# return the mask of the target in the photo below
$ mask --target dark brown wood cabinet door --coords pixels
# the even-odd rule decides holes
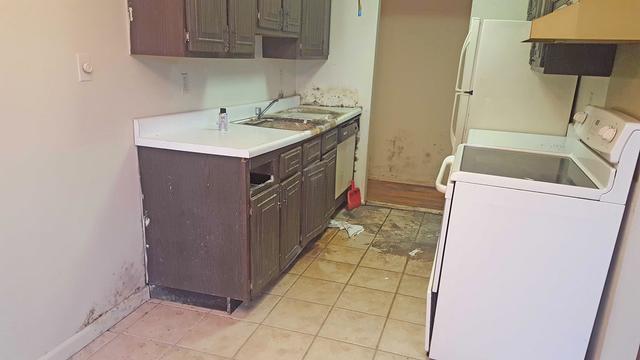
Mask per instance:
[[[299,34],[301,30],[302,18],[302,0],[282,0],[283,14],[284,19],[283,24],[283,31],[293,33]]]
[[[325,193],[326,205],[326,210],[325,217],[328,222],[335,211],[335,188],[336,180],[337,150],[335,149],[325,155],[326,163],[326,189]]]
[[[326,161],[320,161],[306,168],[303,173],[303,184],[302,229],[301,242],[302,247],[306,246],[310,241],[324,230],[326,219]]]
[[[128,0],[128,5],[130,9],[130,41],[132,54],[172,56],[185,56],[186,47],[185,42],[185,3],[181,1],[169,0]]]
[[[279,274],[279,259],[280,215],[279,200],[280,196],[278,187],[274,187],[251,199],[251,231],[250,235],[251,241],[251,262],[252,288],[251,292],[253,296],[263,290],[265,286]]]
[[[330,16],[331,8],[331,0],[303,0],[303,6],[302,25],[299,44],[300,48],[299,58],[327,58],[329,53]]]
[[[302,175],[298,173],[281,184],[281,200],[280,223],[280,269],[283,270],[299,253],[301,249],[300,244],[301,218],[302,192]]]
[[[186,0],[186,14],[188,37],[188,50],[194,52],[226,53],[229,49],[228,37],[229,33],[227,17],[227,0]]]
[[[249,286],[250,272],[249,248],[248,179],[246,164],[242,159],[153,148],[139,147],[138,152],[143,199],[144,215],[148,222],[145,227],[145,235],[148,278],[149,284],[205,294],[249,300],[250,295]]]
[[[256,16],[256,0],[229,0],[229,15],[231,54],[250,57],[254,55],[255,51]]]
[[[282,0],[258,0],[258,10],[259,14],[258,23],[258,27],[263,29],[274,30],[282,30],[283,18]]]

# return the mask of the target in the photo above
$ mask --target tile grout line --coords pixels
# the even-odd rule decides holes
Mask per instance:
[[[111,339],[97,348],[96,350],[87,357],[87,360],[90,360],[97,353],[108,344],[110,343],[122,335],[121,333],[113,332],[112,333],[116,335],[116,336]],[[108,330],[103,333],[97,338],[91,341],[91,342],[75,353],[70,357],[70,360],[73,360],[73,357],[79,353],[90,345],[96,340],[107,332],[111,332]]]
[[[284,291],[282,295],[276,295],[274,296],[279,296],[279,299],[269,311],[265,317],[260,321],[254,330],[245,340],[238,349],[233,355],[231,359],[235,359],[239,353],[248,342],[250,338],[254,335],[261,326],[269,327],[277,329],[281,329],[276,327],[270,326],[264,323],[266,320],[272,313],[277,306],[285,297],[285,296],[300,278],[303,274],[299,274],[293,283]],[[329,244],[338,232],[336,231],[326,243],[325,248]],[[306,352],[311,346],[315,340],[316,336],[314,336],[302,359],[306,356]],[[291,331],[292,330],[282,329],[281,330]],[[322,324],[318,331],[319,332],[322,326]],[[313,260],[317,259],[317,255]],[[330,308],[329,311],[330,312],[332,308]],[[304,335],[310,335],[309,333]],[[269,294],[273,296],[274,294]],[[306,271],[306,269],[302,272]],[[291,265],[294,266],[294,264]]]
[[[340,298],[343,294],[345,290],[363,259],[366,252],[370,249],[374,242],[379,232],[388,218],[392,210],[389,210],[386,215],[384,220],[383,220],[370,243],[368,245],[363,254],[360,258],[353,271],[349,276],[344,285],[330,309],[327,315],[320,326],[318,331],[308,348],[306,350],[301,359],[305,359],[308,355],[309,351],[315,342],[319,335],[327,320],[336,307],[335,305]],[[328,241],[327,246],[331,243],[337,234],[340,230],[339,229],[333,237]],[[374,349],[374,357],[375,353],[376,349]],[[384,326],[383,329],[384,332]]]
[[[388,323],[389,322],[390,314],[395,304],[395,303],[398,293],[399,288],[402,281],[402,276],[396,287],[396,292],[394,293],[392,301],[384,321],[382,333],[380,335],[376,344],[376,352],[381,351],[380,346],[380,344]],[[403,270],[403,276],[404,274],[404,270],[406,270],[406,267],[408,263],[408,261],[406,261]],[[402,354],[397,354],[400,355]]]
[[[271,309],[267,313],[264,318],[260,320],[255,328],[251,333],[242,343],[230,358],[234,360],[239,353],[248,342],[250,338],[254,335],[261,326],[268,326],[263,323],[271,314],[284,297],[284,296],[288,290],[281,295],[276,295],[270,294],[268,295],[274,296],[278,296],[278,299]],[[293,286],[297,282],[298,278],[290,285]],[[240,321],[242,320],[237,320]]]

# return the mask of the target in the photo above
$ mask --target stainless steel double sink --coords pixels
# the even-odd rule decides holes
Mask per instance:
[[[328,125],[339,117],[341,113],[327,110],[311,108],[292,108],[258,118],[253,118],[241,123],[245,125],[296,131],[306,131],[324,127]]]

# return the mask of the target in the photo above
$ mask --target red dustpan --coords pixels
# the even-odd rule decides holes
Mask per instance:
[[[355,186],[355,183],[352,179],[350,189],[347,194],[347,208],[348,210],[352,210],[361,206],[361,196],[360,189]]]

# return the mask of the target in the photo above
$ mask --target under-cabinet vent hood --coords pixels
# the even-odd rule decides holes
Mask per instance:
[[[637,20],[640,13],[640,1],[636,0],[578,0],[571,4],[560,8],[547,15],[533,21],[529,42],[556,42],[579,43],[617,43],[640,42],[640,21]]]

